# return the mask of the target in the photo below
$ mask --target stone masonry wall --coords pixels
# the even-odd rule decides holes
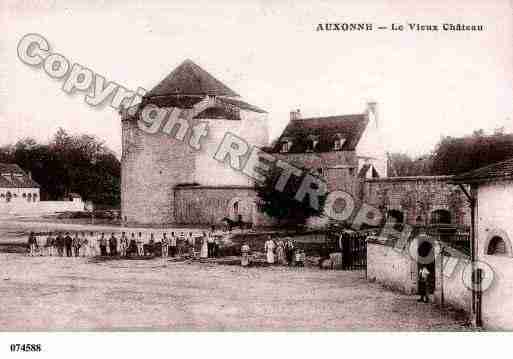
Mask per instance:
[[[273,155],[282,160],[286,161],[291,164],[303,168],[311,169],[314,173],[318,173],[317,170],[322,168],[322,177],[327,181],[328,191],[343,190],[352,193],[356,193],[357,187],[356,174],[357,176],[357,159],[354,151],[333,151],[335,152],[317,153],[313,152],[307,153],[277,153]]]
[[[189,183],[193,182],[194,164],[194,157],[193,150],[185,143],[163,133],[147,134],[139,129],[135,121],[124,120],[122,124],[123,138],[121,208],[123,219],[129,223],[156,224],[163,224],[176,222],[173,215],[174,186],[180,183]]]
[[[254,188],[244,187],[228,186],[224,187],[202,186],[195,186],[193,187],[177,187],[175,190],[175,212],[174,217],[177,224],[218,224],[222,218],[227,217],[234,219],[233,205],[237,202],[238,213],[242,215],[244,222],[254,222],[254,217],[256,214],[255,200],[257,196]]]
[[[422,176],[418,177],[395,177],[375,179],[368,179],[364,182],[362,197],[363,201],[380,209],[385,214],[391,210],[397,210],[403,213],[405,223],[418,224],[418,220],[423,224],[430,223],[433,215],[433,212],[440,209],[449,211],[451,215],[451,224],[470,226],[470,211],[465,194],[461,190],[457,185],[449,184],[450,176]]]

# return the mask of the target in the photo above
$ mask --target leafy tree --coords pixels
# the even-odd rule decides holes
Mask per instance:
[[[19,141],[13,146],[5,146],[0,148],[0,161],[5,162],[16,163],[31,174],[34,180],[41,185],[41,200],[53,200],[64,199],[72,192],[79,193],[84,200],[90,200],[97,205],[102,206],[117,207],[120,202],[120,187],[121,167],[119,161],[111,150],[106,147],[104,143],[93,136],[87,135],[71,136],[62,127],[55,134],[49,144],[39,144],[34,139],[26,138]]]
[[[513,157],[513,134],[506,134],[499,130],[495,131],[493,135],[486,135],[483,130],[477,130],[473,134],[459,138],[447,137],[443,137],[437,145],[435,149],[433,157],[432,174],[437,175],[448,175],[457,174],[469,171],[497,162]]]
[[[322,181],[322,179],[307,171],[303,170],[301,176],[297,176],[291,175],[283,191],[276,190],[276,185],[282,172],[278,167],[274,167],[268,174],[263,183],[257,183],[257,193],[261,201],[261,207],[262,211],[271,217],[277,219],[280,224],[283,221],[296,224],[304,224],[307,218],[320,215],[326,199],[326,195],[319,196],[319,209],[312,208],[310,204],[310,199],[308,195],[301,201],[296,200],[295,197],[300,188],[302,183],[306,176],[312,176]]]
[[[396,177],[397,176],[421,176],[430,174],[433,160],[432,155],[424,155],[417,158],[411,158],[408,154],[402,153],[390,153],[389,156],[389,170],[390,176]]]

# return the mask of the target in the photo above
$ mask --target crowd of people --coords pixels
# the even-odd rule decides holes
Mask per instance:
[[[221,237],[212,226],[211,231],[199,233],[187,232],[162,232],[157,239],[153,232],[143,234],[142,232],[113,232],[109,235],[104,232],[51,232],[42,234],[30,233],[28,240],[28,256],[88,257],[100,256],[133,257],[160,256],[164,259],[171,257],[190,257],[203,259],[220,257]],[[304,250],[298,248],[294,240],[289,237],[274,240],[270,235],[264,243],[264,250],[266,261],[269,265],[303,266],[306,258]],[[246,266],[251,265],[252,253],[249,243],[244,243],[240,249],[241,255],[241,265]]]
[[[105,232],[51,232],[43,234],[30,233],[28,240],[28,256],[90,257],[97,256],[119,256],[123,257],[144,256],[160,256],[164,258],[180,256],[197,256],[197,245],[201,244],[199,254],[201,258],[212,258],[218,256],[220,243],[219,236],[215,236],[215,227],[211,231],[198,234],[179,232],[161,233],[161,238],[156,239],[153,232],[144,235],[140,232],[124,232],[118,233],[112,232],[109,237]]]
[[[298,247],[293,239],[289,237],[282,239],[275,240],[269,235],[264,244],[264,249],[267,264],[272,265],[276,264],[280,265],[297,266],[304,266],[306,258],[306,254],[304,250]],[[242,266],[249,266],[251,263],[251,249],[248,243],[244,243],[241,249],[241,262]]]

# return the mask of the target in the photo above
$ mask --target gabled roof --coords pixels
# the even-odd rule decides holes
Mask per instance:
[[[210,95],[234,97],[238,97],[239,95],[192,61],[187,59],[176,68],[154,88],[145,95],[148,97],[174,95]]]
[[[281,148],[281,143],[286,140],[292,140],[292,146],[288,153],[301,153],[306,152],[309,138],[316,137],[315,139],[319,141],[315,152],[326,152],[333,151],[333,145],[338,136],[346,140],[341,149],[343,151],[350,151],[355,149],[362,136],[362,135],[368,124],[368,117],[364,114],[356,114],[354,115],[349,115],[309,118],[291,120],[286,127],[273,149],[273,152],[279,152]]]
[[[482,182],[487,180],[496,179],[513,179],[513,158],[483,167],[458,175],[454,176],[451,182],[462,183],[471,183]]]
[[[41,186],[34,181],[16,164],[12,164],[0,163],[0,188],[38,188]],[[4,174],[10,174],[7,178],[2,175]],[[12,173],[15,176],[11,176]]]

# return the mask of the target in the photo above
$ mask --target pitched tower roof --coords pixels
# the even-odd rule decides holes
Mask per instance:
[[[146,97],[160,96],[179,95],[185,96],[190,95],[194,96],[201,95],[211,95],[233,97],[239,97],[239,95],[199,66],[192,61],[188,59],[184,61],[156,86],[146,94]]]

